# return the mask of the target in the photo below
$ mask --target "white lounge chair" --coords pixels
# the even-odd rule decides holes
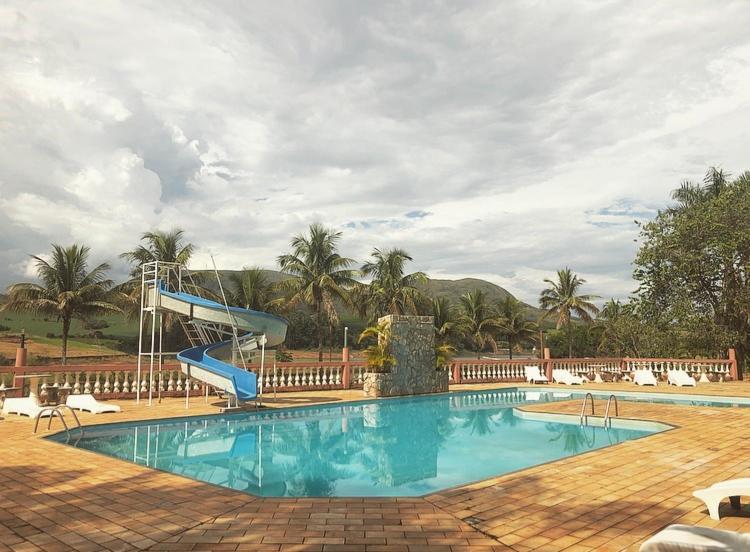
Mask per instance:
[[[2,411],[2,415],[14,414],[24,415],[34,419],[44,407],[39,403],[37,397],[24,397],[22,398],[6,398],[3,405]],[[48,416],[52,413],[48,411],[43,414],[43,416]]]
[[[632,373],[633,382],[637,385],[651,385],[656,386],[658,383],[652,371],[645,369],[641,369],[635,370]]]
[[[709,514],[712,519],[719,520],[719,506],[722,500],[729,498],[733,508],[738,509],[741,507],[740,496],[746,496],[750,495],[750,478],[739,478],[716,483],[705,489],[701,489],[693,492],[693,496],[700,499],[706,504]]]
[[[553,382],[569,385],[581,385],[586,381],[581,376],[575,375],[566,370],[562,369],[553,369],[552,376]]]
[[[670,525],[643,543],[640,548],[640,552],[741,552],[750,550],[750,534],[704,527],[681,525]]]
[[[686,372],[683,370],[668,370],[668,384],[678,386],[689,386],[696,387],[696,380]]]
[[[107,413],[114,413],[122,411],[118,405],[110,404],[98,401],[90,394],[80,394],[78,395],[69,395],[65,404],[71,408],[90,412],[94,414]]]
[[[536,383],[548,383],[549,381],[546,376],[541,373],[539,366],[524,366],[526,381],[533,384]]]

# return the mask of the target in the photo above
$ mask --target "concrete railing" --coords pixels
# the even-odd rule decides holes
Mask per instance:
[[[684,370],[695,377],[714,374],[723,379],[737,379],[737,364],[730,350],[729,359],[610,358],[542,359],[455,359],[446,368],[451,384],[468,383],[525,382],[525,366],[536,366],[551,379],[552,369],[564,369],[576,374],[607,373],[626,374],[634,370],[645,369],[663,375],[669,370]],[[49,374],[43,386],[69,386],[73,394],[88,393],[104,398],[126,398],[134,396],[139,388],[143,396],[151,389],[154,395],[171,396],[184,396],[188,388],[192,392],[203,392],[203,383],[196,380],[189,381],[175,362],[163,364],[161,379],[156,369],[150,382],[148,366],[143,367],[139,381],[136,364],[65,365],[0,367],[0,390],[4,387],[23,387],[25,379],[17,377],[32,374]],[[362,361],[344,362],[309,362],[269,363],[265,367],[261,378],[258,364],[247,367],[258,374],[259,384],[264,393],[271,392],[362,388],[367,365]],[[8,393],[9,397],[20,395],[20,390]]]

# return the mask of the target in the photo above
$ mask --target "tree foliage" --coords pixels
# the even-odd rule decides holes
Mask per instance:
[[[405,250],[397,248],[383,250],[375,248],[371,254],[372,259],[361,266],[361,274],[373,278],[367,288],[366,299],[367,305],[371,314],[374,319],[389,314],[401,315],[406,314],[418,314],[419,304],[425,302],[424,295],[418,290],[417,285],[426,281],[427,277],[423,272],[406,273],[405,264],[413,259]]]
[[[580,289],[586,282],[567,267],[557,271],[557,280],[546,279],[543,281],[549,285],[541,293],[539,303],[541,308],[547,311],[542,318],[554,317],[557,330],[564,327],[569,336],[568,356],[572,358],[573,348],[572,317],[576,316],[585,322],[592,322],[592,315],[597,313],[598,309],[592,302],[597,296],[585,294],[580,294]]]
[[[282,271],[292,276],[281,283],[281,288],[287,292],[287,301],[292,307],[301,303],[309,306],[315,314],[319,361],[323,360],[324,327],[338,323],[338,315],[335,299],[351,305],[351,301],[348,290],[357,285],[354,271],[350,268],[354,261],[338,254],[338,244],[342,233],[326,227],[314,222],[309,228],[308,235],[297,235],[291,241],[291,252],[277,258]]]
[[[30,312],[55,316],[62,324],[61,363],[66,365],[67,357],[67,345],[71,323],[73,319],[85,320],[111,312],[122,312],[118,304],[123,301],[121,294],[112,290],[113,282],[106,277],[111,265],[103,263],[89,270],[88,265],[90,250],[87,246],[74,244],[68,247],[53,244],[49,261],[37,256],[32,256],[40,283],[19,283],[9,286],[7,300],[3,306],[3,310],[19,312]]]
[[[710,168],[702,185],[685,183],[673,194],[676,204],[658,214],[655,219],[641,226],[640,238],[643,243],[635,260],[635,278],[639,284],[637,292],[637,309],[642,319],[654,327],[670,332],[676,337],[679,348],[695,355],[722,355],[728,346],[736,348],[740,362],[746,357],[750,342],[750,173],[746,172],[730,182],[729,175],[718,169]]]

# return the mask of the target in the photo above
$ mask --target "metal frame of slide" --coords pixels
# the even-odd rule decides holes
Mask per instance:
[[[284,341],[288,323],[284,319],[270,314],[234,307],[201,297],[190,272],[182,264],[154,261],[142,265],[140,324],[136,396],[138,404],[141,398],[142,364],[144,358],[149,357],[148,405],[152,405],[154,382],[154,364],[158,367],[159,401],[161,397],[161,370],[163,355],[162,317],[166,311],[177,315],[192,347],[176,354],[183,371],[188,377],[186,388],[186,408],[189,404],[190,378],[194,378],[235,397],[236,402],[255,400],[257,396],[257,375],[245,368],[243,350],[262,346],[261,365],[264,361],[266,344],[272,347]],[[144,319],[150,317],[150,347],[145,352],[144,333]],[[238,352],[242,361],[243,369],[235,365]],[[240,336],[237,329],[248,333]]]

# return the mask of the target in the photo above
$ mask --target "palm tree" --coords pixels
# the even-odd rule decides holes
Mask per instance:
[[[273,284],[269,281],[265,273],[262,269],[256,267],[250,268],[245,267],[238,273],[231,273],[229,276],[230,285],[229,294],[229,300],[232,304],[249,309],[261,311],[267,310],[269,306],[274,288]]]
[[[557,271],[557,282],[549,279],[543,279],[550,286],[541,292],[540,301],[541,308],[547,311],[542,317],[542,321],[551,316],[556,316],[556,326],[558,330],[565,326],[568,337],[569,358],[572,358],[573,335],[572,330],[572,315],[577,316],[586,322],[592,322],[592,314],[598,313],[598,309],[591,301],[598,297],[594,295],[580,295],[579,290],[586,281],[579,277],[567,267]]]
[[[319,361],[323,361],[323,331],[326,319],[331,325],[339,321],[334,299],[338,298],[347,304],[351,303],[347,290],[358,283],[354,280],[355,272],[349,268],[355,262],[351,259],[341,256],[337,251],[341,233],[325,227],[318,223],[313,223],[309,228],[309,235],[296,235],[291,241],[292,252],[278,257],[278,262],[282,271],[293,277],[282,282],[281,286],[289,295],[288,304],[293,305],[301,302],[311,306],[315,317],[318,341],[318,353]]]
[[[373,337],[377,338],[377,342],[367,347],[364,353],[367,360],[367,364],[371,371],[378,372],[389,372],[391,367],[395,364],[396,360],[394,356],[390,353],[389,344],[391,336],[391,331],[390,324],[385,321],[375,326],[371,326],[363,330],[358,339],[358,344],[364,340]]]
[[[526,319],[526,308],[521,302],[509,294],[499,305],[499,312],[501,316],[500,327],[499,333],[508,340],[509,358],[512,359],[514,349],[520,350],[523,344],[534,339],[538,330],[538,325]]]
[[[119,293],[112,290],[112,281],[106,278],[106,273],[110,268],[109,263],[103,263],[88,271],[88,263],[90,248],[82,245],[73,245],[68,247],[52,244],[53,249],[50,261],[34,255],[36,271],[41,284],[29,283],[18,283],[7,287],[8,298],[1,310],[39,313],[56,316],[62,323],[61,364],[67,364],[67,346],[72,319],[84,319],[111,312],[123,312],[115,303],[120,299]]]
[[[460,296],[460,305],[462,312],[460,320],[465,333],[470,339],[477,355],[478,360],[481,356],[481,351],[489,344],[494,351],[498,350],[494,336],[500,327],[500,319],[488,304],[485,294],[481,290],[477,289]]]
[[[728,185],[731,174],[717,167],[710,167],[704,177],[702,185],[686,180],[681,183],[680,187],[672,192],[672,198],[679,204],[671,212],[678,212],[704,202],[705,200],[718,197]]]
[[[369,304],[375,318],[388,314],[417,314],[418,306],[424,299],[422,293],[418,290],[417,285],[426,282],[427,278],[423,272],[405,274],[405,263],[414,260],[405,250],[396,248],[385,250],[375,248],[372,253],[373,260],[363,264],[361,268],[362,275],[373,277],[368,290]]]
[[[463,329],[461,325],[460,315],[448,299],[444,297],[439,297],[432,300],[432,312],[436,335],[438,344],[455,344],[461,338]]]

